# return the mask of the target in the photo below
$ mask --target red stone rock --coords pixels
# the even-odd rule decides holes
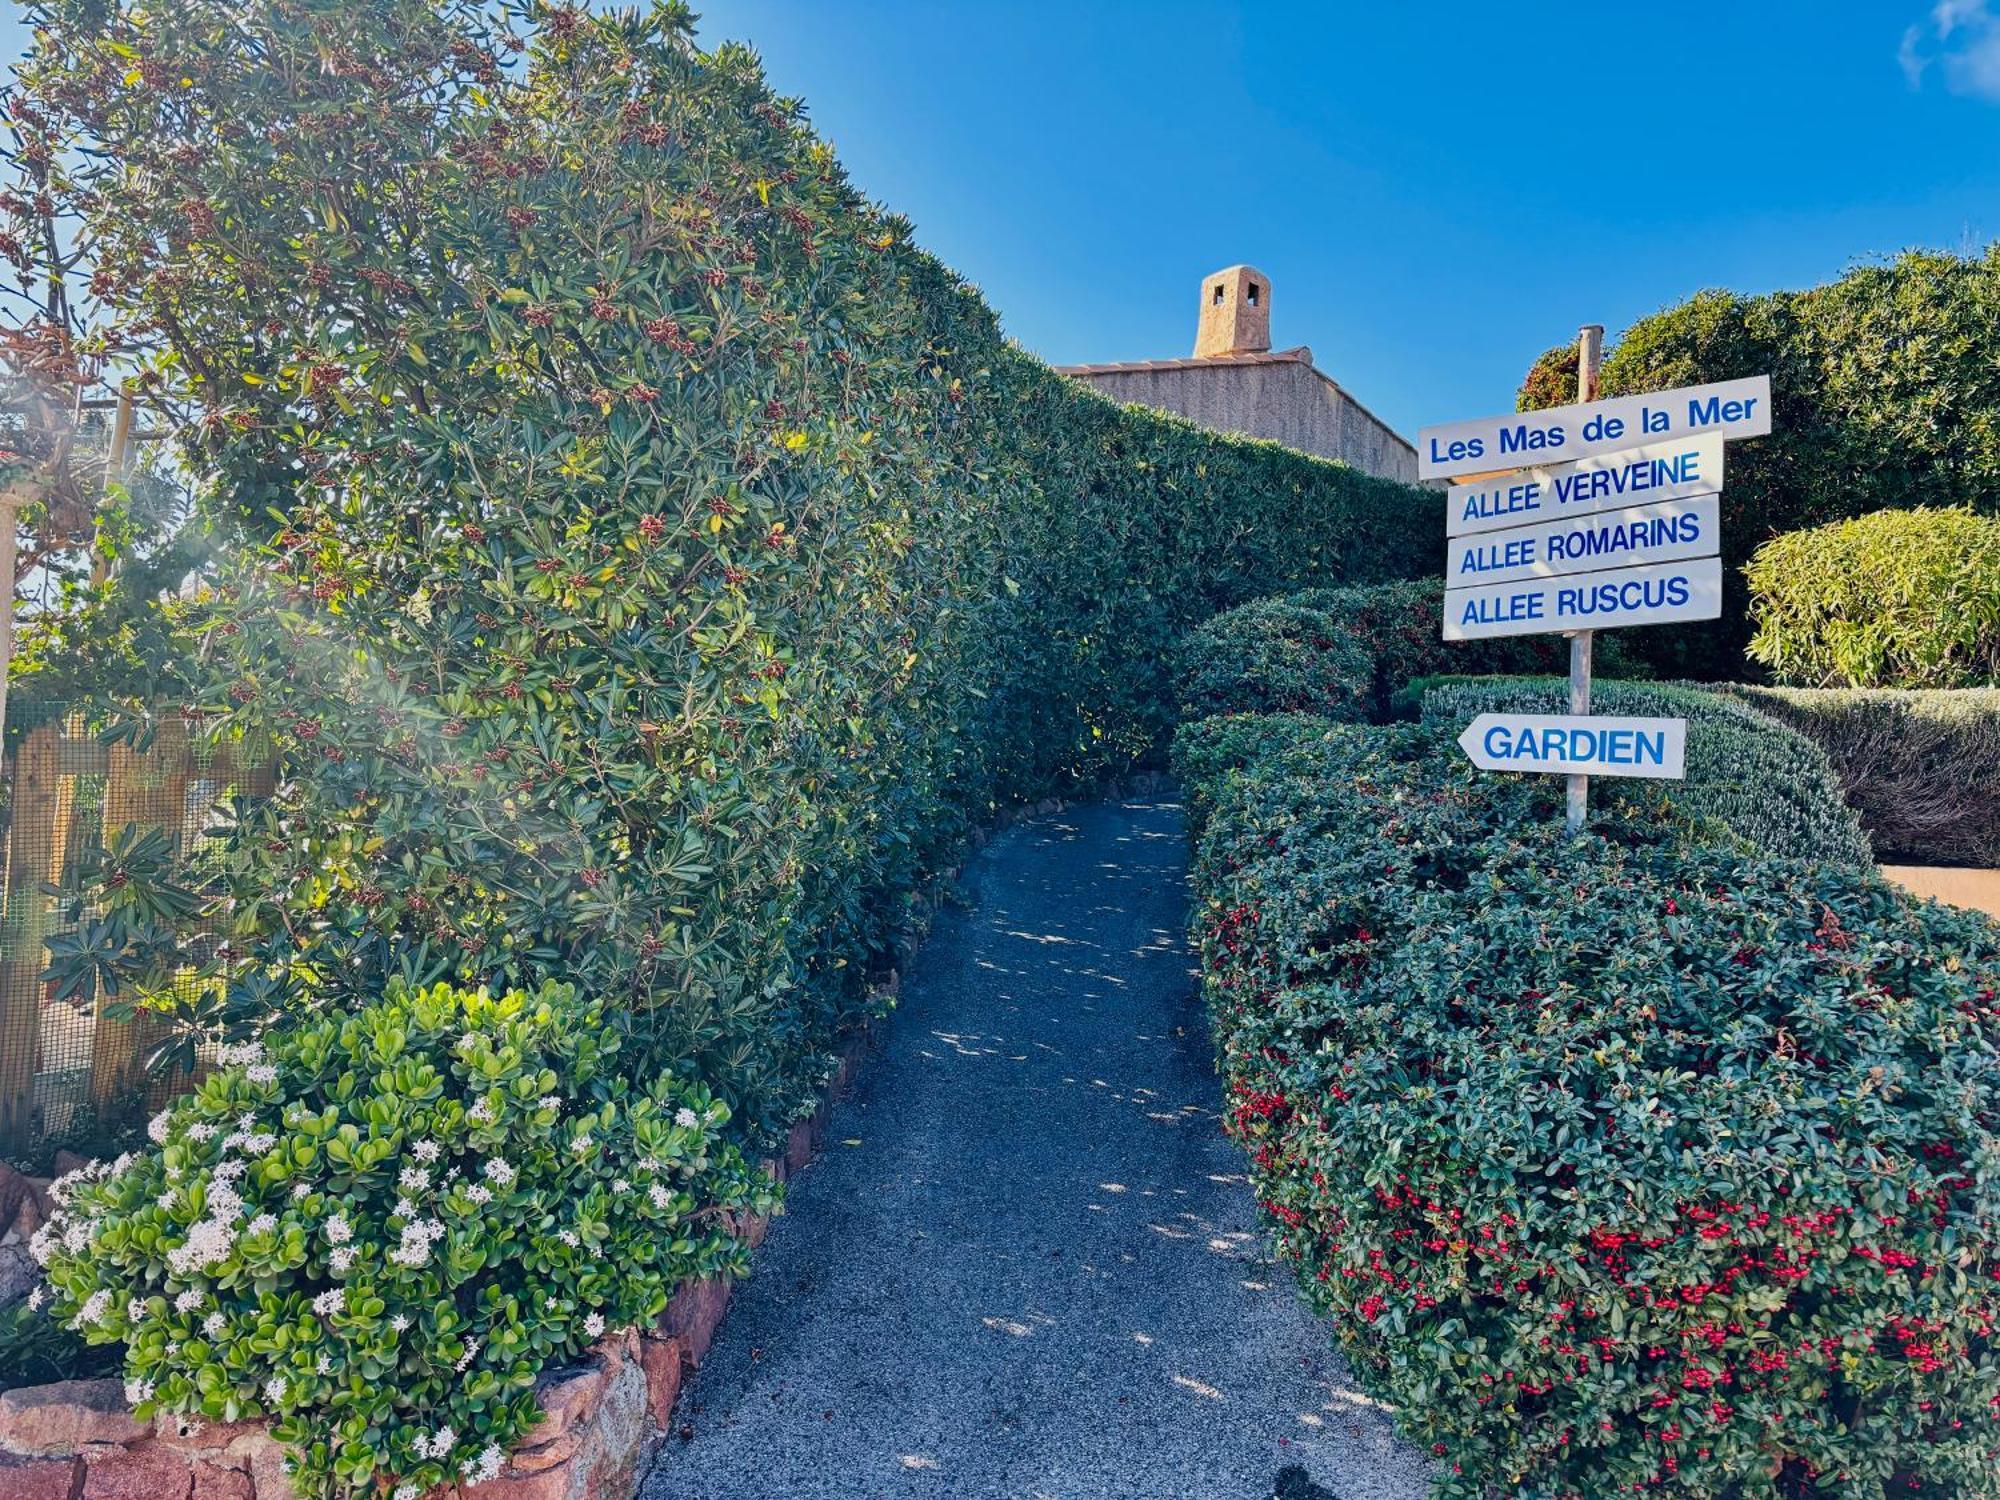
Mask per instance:
[[[36,1196],[28,1178],[3,1162],[0,1162],[0,1231],[12,1226],[23,1203],[34,1204]]]
[[[569,1500],[571,1475],[567,1464],[532,1474],[516,1474],[509,1469],[493,1479],[461,1487],[462,1500]],[[612,1500],[607,1494],[603,1500]]]
[[[295,1492],[284,1470],[285,1450],[259,1426],[230,1441],[224,1453],[223,1463],[228,1466],[239,1466],[246,1470],[252,1479],[257,1500],[295,1500]]]
[[[191,1454],[216,1454],[226,1451],[241,1438],[266,1435],[265,1423],[254,1419],[231,1423],[218,1422],[162,1412],[154,1418],[153,1437],[163,1445]],[[224,1467],[241,1467],[241,1464],[225,1464]]]
[[[810,1125],[805,1121],[799,1121],[792,1126],[788,1135],[785,1157],[788,1176],[795,1174],[810,1162],[814,1150]]]
[[[83,1452],[86,1469],[80,1500],[189,1500],[193,1482],[193,1471],[186,1454],[148,1441],[125,1446],[94,1445]]]
[[[726,1308],[730,1293],[729,1283],[719,1279],[707,1278],[684,1284],[670,1302],[661,1320],[659,1331],[680,1341],[689,1365],[696,1365],[705,1357]]]
[[[75,1500],[82,1484],[83,1470],[81,1462],[74,1457],[21,1459],[0,1455],[0,1500]]]
[[[533,1447],[520,1448],[513,1452],[508,1461],[507,1472],[518,1475],[535,1474],[556,1466],[568,1463],[576,1454],[580,1445],[579,1435],[574,1430],[563,1432],[552,1441]]]
[[[580,1427],[590,1423],[608,1380],[608,1372],[600,1364],[562,1374],[561,1378],[552,1381],[538,1393],[546,1420],[532,1431],[538,1441],[545,1442],[573,1427]]]
[[[151,1429],[131,1416],[118,1379],[86,1380],[0,1391],[0,1450],[23,1456],[52,1456],[74,1454],[86,1443],[126,1443],[145,1438]]]
[[[193,1472],[193,1486],[191,1500],[256,1500],[256,1483],[248,1472],[221,1466],[203,1459],[195,1464]]]
[[[641,1361],[646,1378],[648,1414],[654,1430],[661,1433],[667,1430],[682,1381],[686,1352],[678,1338],[649,1335],[642,1340]]]

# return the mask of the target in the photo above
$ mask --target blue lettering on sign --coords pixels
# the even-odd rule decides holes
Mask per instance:
[[[1718,396],[1712,396],[1705,398],[1690,398],[1688,405],[1690,427],[1701,427],[1748,420],[1752,414],[1758,398],[1725,399]]]
[[[1689,603],[1691,588],[1686,575],[1672,575],[1665,578],[1631,579],[1620,582],[1558,588],[1556,613],[1563,616],[1582,616],[1635,611],[1646,608],[1677,607]]]
[[[1493,624],[1542,618],[1545,600],[1540,591],[1531,589],[1496,598],[1468,597],[1462,612],[1461,624]]]
[[[1456,440],[1442,446],[1433,436],[1430,440],[1431,461],[1435,463],[1446,463],[1481,457],[1484,452],[1484,440],[1479,438]]]
[[[1489,726],[1482,741],[1488,757],[1498,760],[1553,762],[1572,765],[1665,765],[1666,731],[1637,731],[1630,729],[1598,730],[1590,727],[1524,726],[1517,731],[1503,722]]]
[[[1513,514],[1539,510],[1540,483],[1527,482],[1489,490],[1475,490],[1465,498],[1461,519],[1467,521],[1488,519]]]
[[[1565,440],[1563,428],[1559,425],[1536,427],[1525,424],[1518,424],[1511,428],[1501,428],[1499,434],[1499,452],[1504,455],[1516,453],[1542,451],[1563,446]]]
[[[1559,507],[1663,487],[1671,484],[1697,482],[1701,478],[1698,452],[1690,450],[1669,458],[1650,458],[1610,467],[1558,477],[1553,480],[1555,499]]]

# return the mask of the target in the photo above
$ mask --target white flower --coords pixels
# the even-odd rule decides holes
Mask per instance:
[[[352,1229],[344,1214],[336,1213],[328,1218],[324,1227],[327,1240],[336,1245],[347,1243],[352,1237]]]
[[[623,1177],[613,1178],[611,1186],[614,1193],[625,1194],[631,1192],[631,1183]]]
[[[285,1400],[289,1387],[287,1378],[282,1375],[273,1375],[264,1383],[263,1392],[270,1405],[279,1405]]]
[[[420,1193],[429,1188],[431,1180],[429,1172],[422,1167],[411,1165],[403,1168],[398,1179],[399,1185],[405,1192]]]
[[[499,1186],[504,1188],[513,1182],[516,1176],[515,1169],[504,1158],[496,1157],[484,1163],[483,1173]]]
[[[175,1274],[185,1277],[194,1271],[228,1259],[233,1249],[233,1232],[227,1223],[211,1217],[190,1226],[187,1238],[183,1244],[169,1251],[167,1257],[170,1268]]]
[[[336,1274],[344,1274],[351,1269],[357,1254],[354,1246],[342,1246],[333,1250],[329,1257],[330,1269]]]
[[[412,1154],[418,1161],[426,1163],[436,1162],[441,1150],[438,1141],[427,1139],[414,1142],[410,1149]]]
[[[339,1313],[344,1309],[345,1289],[333,1288],[319,1294],[313,1299],[312,1306],[315,1313],[322,1318]]]
[[[225,1066],[257,1064],[265,1057],[264,1045],[259,1041],[251,1040],[242,1043],[221,1045],[217,1050],[217,1061]]]
[[[291,1197],[295,1200],[301,1200],[310,1194],[312,1190],[310,1183],[303,1180],[294,1183],[290,1191]]]
[[[486,1099],[480,1098],[467,1112],[467,1122],[480,1125],[492,1123],[495,1117],[492,1107]]]
[[[323,1353],[316,1359],[315,1368],[316,1373],[324,1376],[333,1372],[333,1360],[331,1355]]]
[[[166,1144],[172,1112],[169,1108],[158,1113],[148,1122],[147,1135],[155,1144]]]
[[[689,1107],[683,1106],[675,1114],[675,1124],[683,1128],[694,1129],[700,1127],[701,1123],[700,1117]]]
[[[277,1082],[277,1068],[269,1064],[259,1064],[248,1067],[245,1075],[248,1081],[259,1086],[269,1086]]]
[[[671,1206],[672,1196],[666,1188],[659,1184],[652,1184],[647,1191],[654,1208],[665,1210]]]
[[[146,1314],[146,1305],[144,1301],[135,1297],[128,1300],[126,1315],[128,1322],[138,1323]]]
[[[154,1382],[141,1379],[128,1379],[125,1383],[124,1392],[127,1403],[134,1406],[152,1399],[156,1388]]]
[[[240,1131],[249,1132],[255,1130],[256,1122],[254,1114],[246,1112],[238,1117],[237,1126]]]
[[[456,1441],[457,1434],[454,1429],[447,1425],[441,1425],[432,1436],[431,1441],[432,1455],[438,1459],[448,1455]]]
[[[217,1128],[213,1123],[205,1121],[198,1121],[188,1127],[186,1133],[189,1138],[197,1142],[205,1142],[215,1137],[218,1132]]]
[[[247,1136],[243,1142],[245,1150],[254,1155],[261,1155],[271,1150],[276,1145],[277,1137],[269,1132],[255,1132]]]
[[[539,1107],[547,1110],[560,1111],[563,1102],[559,1096],[550,1094],[542,1097],[539,1101]]]
[[[220,1339],[227,1329],[227,1320],[219,1310],[211,1313],[204,1319],[202,1326],[205,1333],[212,1339]]]
[[[390,1319],[393,1330],[398,1333],[406,1331],[411,1325],[411,1319],[405,1314],[397,1313]]]
[[[416,1211],[414,1204],[406,1197],[399,1196],[392,1208],[392,1216],[408,1219],[414,1218]]]
[[[47,1294],[45,1286],[38,1282],[31,1290],[26,1300],[30,1311],[38,1311],[46,1300]]]
[[[272,1232],[277,1226],[277,1219],[271,1213],[261,1213],[252,1219],[246,1226],[245,1232],[249,1234],[260,1234]]]
[[[164,1211],[170,1211],[174,1206],[177,1196],[176,1191],[171,1188],[159,1194],[155,1200],[157,1207]]]
[[[460,1358],[455,1364],[455,1371],[462,1373],[470,1366],[480,1347],[480,1340],[476,1338],[471,1338],[466,1341],[465,1348]],[[448,1442],[444,1447],[449,1448]]]
[[[392,1493],[391,1500],[420,1500],[421,1492],[416,1484],[407,1482],[398,1485]]]
[[[465,1188],[465,1196],[475,1204],[483,1205],[491,1201],[493,1195],[490,1189],[482,1184],[475,1183]]]
[[[247,1165],[243,1160],[231,1159],[218,1164],[212,1174],[212,1187],[216,1184],[231,1184],[240,1179],[247,1169]]]
[[[426,1238],[433,1241],[441,1239],[446,1236],[446,1228],[442,1221],[435,1218],[420,1221],[412,1227]]]
[[[470,1477],[475,1481],[490,1479],[498,1475],[504,1461],[504,1452],[497,1444],[488,1444],[480,1453],[471,1473]]]
[[[593,1144],[592,1137],[586,1132],[573,1138],[570,1144],[570,1149],[574,1152],[586,1152],[590,1150]]]
[[[604,1317],[599,1312],[592,1312],[586,1318],[583,1325],[586,1335],[594,1339],[602,1335],[606,1326]]]
[[[388,1258],[392,1263],[406,1267],[415,1268],[427,1265],[431,1257],[431,1240],[420,1225],[410,1224],[403,1227],[398,1247],[388,1253]]]
[[[648,1156],[640,1158],[636,1165],[639,1170],[650,1173],[659,1173],[662,1169],[662,1163],[656,1158]]]
[[[174,1301],[174,1307],[178,1313],[189,1314],[199,1309],[205,1300],[204,1294],[199,1289],[191,1288],[178,1293]]]
[[[557,1237],[562,1243],[571,1248],[578,1248],[581,1240],[574,1230],[568,1228],[559,1231]]]

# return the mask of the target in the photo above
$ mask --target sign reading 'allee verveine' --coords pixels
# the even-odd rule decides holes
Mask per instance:
[[[1476,716],[1457,741],[1479,769],[1677,779],[1684,775],[1686,724],[1682,719],[1489,713]]]
[[[1769,378],[1759,376],[1664,392],[1614,398],[1592,403],[1484,418],[1421,429],[1418,437],[1419,479],[1442,478],[1536,464],[1563,462],[1658,441],[1714,433],[1726,438],[1758,437],[1771,431]]]
[[[1533,468],[1497,477],[1454,483],[1447,496],[1447,537],[1456,537],[1567,517],[1594,514],[1639,504],[1720,494],[1724,475],[1724,445],[1721,437],[1709,436],[1634,448],[1561,465]]]
[[[1455,539],[1447,544],[1447,590],[1482,584],[1696,558],[1718,553],[1719,498],[1712,495],[1681,501],[1666,501]]]

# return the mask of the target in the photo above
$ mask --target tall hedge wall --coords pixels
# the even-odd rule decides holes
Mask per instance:
[[[1976,257],[1913,250],[1885,263],[1861,265],[1822,287],[1750,297],[1712,289],[1630,326],[1606,359],[1602,385],[1607,396],[1762,374],[1772,376],[1773,434],[1731,446],[1722,509],[1727,616],[1715,624],[1640,632],[1633,643],[1664,671],[1716,680],[1739,675],[1748,632],[1740,567],[1758,545],[1777,533],[1886,508],[1963,503],[1986,514],[2000,513],[2000,366],[1992,359],[1992,331],[2000,319],[2000,245]],[[1550,378],[1546,356],[1521,391],[1524,406],[1573,400],[1574,379]]]
[[[1436,571],[1437,497],[1104,402],[1005,344],[979,296],[911,243],[907,224],[867,202],[745,49],[698,50],[684,5],[636,13],[414,0],[303,8],[284,0],[37,0],[23,120],[102,250],[97,290],[159,349],[149,376],[195,404],[184,457],[235,552],[206,616],[207,708],[219,733],[275,747],[288,772],[271,803],[244,809],[225,842],[233,941],[210,966],[230,1025],[366,1000],[392,975],[514,985],[571,980],[631,1026],[646,1064],[700,1076],[766,1139],[807,1101],[834,1035],[924,883],[998,803],[1114,770],[1154,751],[1171,717],[1161,661],[1181,630],[1260,591]]]

